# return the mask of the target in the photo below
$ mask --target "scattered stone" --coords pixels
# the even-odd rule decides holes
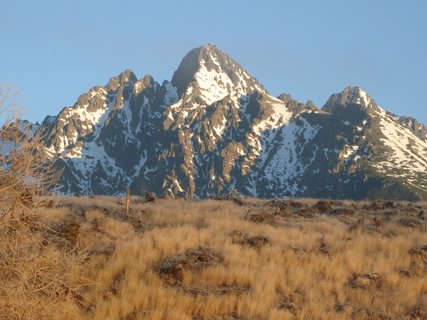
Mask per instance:
[[[419,248],[412,248],[410,251],[411,254],[417,254],[421,252],[426,253],[427,253],[427,244],[426,246]]]
[[[398,211],[396,210],[388,210],[383,213],[383,214],[386,218],[391,219],[389,218],[398,214]]]
[[[291,201],[290,203],[289,201],[289,204],[292,208],[297,209],[304,207],[304,204],[300,202],[295,201]]]
[[[384,207],[389,209],[394,208],[395,208],[395,203],[392,201],[385,201],[383,205]]]
[[[150,192],[148,193],[146,193],[144,198],[144,202],[154,202],[156,199],[156,195],[154,193]]]
[[[91,222],[90,225],[91,223],[91,230],[95,232],[100,232],[100,228],[99,227],[100,223],[98,218],[94,218]]]
[[[110,287],[110,291],[115,295],[119,292],[120,286],[125,277],[125,270],[120,271],[122,272],[117,273],[113,279]]]
[[[169,264],[165,263],[165,264],[159,267],[158,274],[163,277],[166,282],[182,282],[184,277],[182,264],[178,263],[171,263]]]
[[[194,296],[222,295],[239,295],[244,294],[249,292],[250,286],[244,286],[234,283],[230,285],[213,286],[205,285],[201,286],[197,285],[186,285],[181,283],[180,288],[184,293]]]
[[[329,201],[319,200],[313,207],[313,208],[323,214],[331,210],[332,208],[331,202]]]
[[[47,204],[46,205],[47,208],[53,208],[54,206],[54,201],[53,200],[49,200]]]
[[[288,301],[286,301],[281,303],[276,307],[280,310],[287,310],[292,313],[295,313],[297,311],[297,307],[295,303]]]
[[[80,224],[74,221],[65,221],[64,223],[59,225],[58,228],[59,232],[57,233],[69,242],[68,243],[72,246],[76,244],[80,228]]]
[[[242,320],[244,319],[240,317],[235,314],[228,314],[224,315],[194,315],[192,318],[192,320]]]
[[[353,274],[350,278],[347,283],[348,286],[354,288],[360,288],[365,289],[382,278],[381,277],[378,273],[368,273],[363,275],[357,274]]]
[[[414,256],[418,256],[422,258],[422,259],[427,258],[427,244],[426,246],[419,248],[413,248],[409,250],[409,254],[413,255]]]
[[[268,237],[260,235],[256,236],[250,236],[250,235],[237,230],[233,230],[228,236],[232,237],[232,242],[236,244],[239,244],[243,246],[249,246],[253,248],[259,249],[265,245],[271,243],[271,241]]]
[[[408,277],[408,278],[413,276],[413,272],[410,271],[412,270],[406,269],[399,269],[399,274],[404,277]]]
[[[208,225],[206,221],[205,217],[202,217],[197,219],[194,226],[195,226],[197,230],[203,229],[208,227]]]
[[[406,212],[415,212],[419,209],[418,207],[413,205],[414,204],[408,203],[410,204],[406,204],[408,205],[404,208]]]
[[[196,249],[187,251],[183,254],[166,258],[160,261],[154,268],[160,276],[164,278],[168,282],[182,282],[184,274],[184,270],[195,272],[198,272],[205,268],[222,263],[223,259],[222,255],[218,254],[210,248],[200,247]]]
[[[399,219],[399,222],[402,226],[410,228],[417,228],[421,226],[421,222],[418,219],[410,217],[406,217]]]
[[[348,309],[353,307],[351,303],[347,302],[346,303],[342,303],[342,304],[339,303],[335,304],[334,308],[337,313],[345,312]]]
[[[408,312],[408,317],[409,315],[410,319],[423,320],[427,320],[427,312],[423,310],[420,306],[418,306]]]
[[[295,211],[295,215],[296,214],[299,216],[306,218],[312,218],[316,212],[317,211],[310,207],[304,207]]]
[[[236,205],[240,206],[244,206],[244,204],[245,204],[243,200],[238,197],[233,197],[232,200]]]
[[[325,235],[323,235],[319,240],[319,252],[324,255],[330,255],[330,250],[327,244],[325,239]]]
[[[142,220],[139,218],[132,216],[131,215],[128,219],[129,222],[134,228],[137,232],[144,232],[146,228]]]
[[[89,250],[89,254],[92,255],[96,256],[97,255],[102,255],[111,256],[113,253],[115,249],[114,247],[108,247],[104,248],[97,248]]]
[[[344,202],[339,200],[333,200],[332,199],[331,204],[335,206],[341,206],[339,207],[345,206]]]
[[[189,285],[183,285],[181,288],[182,291],[186,294],[188,294],[192,296],[208,296],[209,294],[209,290],[205,289],[207,288],[197,286]]]
[[[185,293],[194,296],[222,295],[240,295],[249,292],[250,288],[249,286],[245,286],[239,285],[234,283],[230,285],[212,286],[181,285],[180,289]]]
[[[355,311],[353,311],[353,315],[356,316],[357,314],[358,318],[357,319],[362,318],[360,319],[379,320],[394,320],[394,319],[387,315],[382,311],[376,308],[359,308]]]
[[[363,228],[364,224],[365,217],[364,219],[363,215],[362,217],[350,225],[349,230],[350,232],[360,230]]]
[[[373,211],[384,210],[385,207],[384,206],[381,202],[377,201],[373,201],[372,203],[366,204],[362,206],[362,209],[369,211]]]
[[[288,205],[288,201],[276,199],[274,199],[270,201],[267,204],[270,206],[280,208],[289,206]]]
[[[274,223],[275,221],[275,216],[272,214],[264,211],[260,213],[255,213],[251,214],[250,213],[248,218],[251,222],[259,224],[260,223]]]
[[[331,210],[330,210],[328,214],[335,216],[349,216],[354,214],[356,212],[352,209],[346,208],[336,208]]]
[[[382,219],[375,217],[373,219],[373,225],[376,227],[382,227],[384,225],[384,221]]]
[[[214,289],[214,293],[217,294],[221,295],[230,294],[239,295],[243,294],[248,293],[250,289],[249,285],[239,285],[235,283],[234,284],[228,285],[222,285]]]
[[[271,241],[268,237],[259,235],[261,236],[250,236],[246,237],[242,240],[244,244],[246,244],[254,248],[256,248],[258,249],[267,244],[271,243]]]

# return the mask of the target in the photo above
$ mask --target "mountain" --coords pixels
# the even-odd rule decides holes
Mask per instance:
[[[57,164],[64,172],[57,191],[64,194],[122,194],[129,186],[134,194],[149,192],[203,198],[229,193],[232,189],[243,195],[267,198],[287,197],[349,198],[354,199],[377,198],[414,200],[427,199],[427,129],[414,119],[394,115],[385,111],[360,87],[347,87],[343,92],[332,95],[322,108],[318,108],[310,101],[303,103],[293,100],[290,95],[271,96],[259,81],[252,76],[229,56],[211,44],[189,51],[170,80],[159,84],[149,74],[139,80],[130,69],[110,79],[107,85],[94,87],[80,96],[74,106],[65,108],[55,117],[49,116],[37,128],[44,137],[45,151],[49,156],[58,157]]]

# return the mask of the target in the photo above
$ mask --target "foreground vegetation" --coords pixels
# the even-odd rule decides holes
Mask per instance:
[[[80,277],[83,273],[81,268],[89,258],[84,250],[80,250],[78,245],[64,246],[63,235],[52,229],[35,214],[35,209],[41,206],[42,196],[47,196],[63,172],[56,170],[53,158],[49,158],[46,154],[39,134],[34,134],[32,127],[25,122],[19,120],[14,109],[17,93],[0,83],[0,117],[4,121],[0,128],[0,319],[11,320],[63,318],[79,314],[82,298],[78,293],[91,283]]]
[[[83,247],[88,255],[82,272],[68,280],[78,288],[83,278],[87,282],[78,292],[78,311],[70,312],[68,318],[91,319],[308,319],[426,319],[427,303],[427,204],[392,202],[347,202],[304,200],[274,200],[270,201],[247,199],[192,201],[158,199],[148,202],[141,198],[132,197],[129,215],[124,214],[124,199],[112,197],[57,197],[45,199],[43,207],[38,209],[37,216],[61,239],[63,248]]]

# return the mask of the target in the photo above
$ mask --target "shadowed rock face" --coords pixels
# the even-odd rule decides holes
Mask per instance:
[[[427,142],[427,127],[426,127],[415,119],[411,117],[399,116],[394,115],[390,113],[390,114],[399,124],[412,131],[417,137],[426,142]]]
[[[44,134],[46,151],[50,156],[59,155],[58,166],[65,169],[58,192],[69,194],[122,194],[129,186],[135,194],[151,192],[203,198],[228,193],[233,189],[241,194],[268,198],[293,196],[360,199],[364,198],[427,199],[427,153],[426,128],[411,118],[399,117],[385,112],[362,88],[350,87],[332,96],[320,110],[311,102],[301,103],[284,94],[277,98],[270,96],[261,84],[230,57],[212,45],[191,50],[182,61],[170,82],[157,83],[149,74],[140,80],[129,69],[111,79],[106,86],[97,86],[80,96],[74,106],[65,108],[55,117],[47,117],[38,129]]]

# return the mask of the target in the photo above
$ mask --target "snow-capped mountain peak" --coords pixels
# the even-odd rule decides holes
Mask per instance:
[[[378,111],[380,109],[372,97],[365,91],[359,87],[346,87],[341,93],[333,94],[328,100],[322,109],[333,114],[337,109],[351,105],[356,105],[360,108],[364,110]]]
[[[378,107],[373,98],[359,87],[349,87],[330,97],[322,109],[318,109],[312,102],[300,103],[285,93],[276,98],[268,94],[260,83],[231,58],[212,44],[191,50],[183,59],[171,82],[165,80],[161,86],[149,74],[139,80],[129,69],[111,78],[107,85],[94,87],[80,96],[74,106],[65,108],[55,117],[47,117],[40,126],[34,126],[45,138],[45,149],[48,154],[58,156],[57,166],[65,170],[58,191],[65,194],[122,194],[129,186],[135,195],[150,191],[160,194],[184,195],[189,197],[204,198],[226,193],[233,189],[242,194],[267,198],[291,196],[364,199],[369,197],[412,200],[427,199],[427,128],[414,119],[395,116]]]
[[[255,91],[265,92],[264,87],[235,61],[233,59],[213,45],[209,44],[192,50],[183,59],[173,77],[172,84],[178,88],[178,93],[188,95],[197,95],[208,105],[220,100],[229,95],[242,95],[249,94]]]
[[[126,69],[126,70],[122,72],[117,76],[110,78],[110,79],[106,87],[107,91],[112,91],[117,90],[118,87],[129,84],[136,81],[137,79],[136,75],[129,69]]]

